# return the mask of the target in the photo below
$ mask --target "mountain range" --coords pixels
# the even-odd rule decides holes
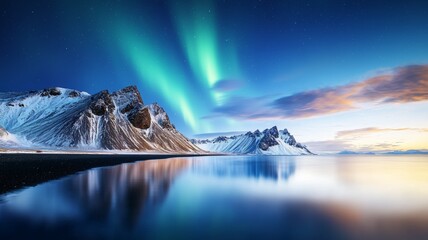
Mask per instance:
[[[0,93],[0,147],[31,148],[73,149],[126,150],[164,152],[203,152],[193,144],[174,127],[164,109],[156,103],[145,105],[136,86],[130,86],[112,93],[105,90],[93,95],[84,92],[63,88],[51,88],[42,90],[16,93]]]
[[[227,137],[228,136],[220,136],[213,139],[193,139],[190,141],[203,150],[214,152],[218,152],[238,154],[252,154],[275,155],[309,155],[313,154],[306,146],[296,141],[293,135],[291,135],[287,129],[280,130],[275,126],[261,132],[257,130],[253,132],[248,132],[244,134],[235,135]]]
[[[95,150],[125,150],[151,152],[185,152],[200,153],[208,151],[219,153],[285,155],[300,155],[313,154],[305,146],[297,142],[287,129],[278,131],[276,126],[261,132],[259,130],[231,136],[222,136],[209,140],[189,140],[175,128],[164,109],[156,103],[145,105],[136,86],[129,86],[112,93],[105,90],[93,95],[80,91],[63,88],[51,88],[35,91],[12,93],[0,93],[0,148],[14,149]]]

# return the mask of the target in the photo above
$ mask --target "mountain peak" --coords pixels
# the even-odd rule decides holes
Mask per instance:
[[[278,130],[276,126],[273,126],[273,127],[269,129],[269,133],[276,138],[278,138],[279,134]]]
[[[136,85],[130,85],[128,86],[123,88],[117,91],[120,92],[126,92],[124,93],[129,92],[138,92],[139,94],[139,91]]]
[[[42,97],[47,96],[58,96],[62,94],[61,92],[62,91],[57,88],[47,88],[49,89],[44,89],[40,94]]]
[[[201,148],[208,151],[229,153],[246,154],[255,154],[278,155],[304,155],[313,154],[307,148],[306,146],[296,142],[295,138],[289,133],[287,129],[282,130],[278,130],[277,126],[273,126],[273,127],[266,129],[262,132],[258,130],[252,132],[250,131],[244,134],[227,137],[225,136],[220,136],[213,139],[199,140],[193,139],[192,142]]]
[[[42,90],[38,91],[30,91],[27,93],[31,96],[35,96],[38,95],[42,97],[47,97],[47,98],[63,96],[72,98],[85,96],[85,97],[89,96],[89,94],[85,92],[81,92],[76,90],[66,88],[56,87],[49,87],[51,88],[46,88]]]
[[[113,93],[112,95],[124,95],[129,97],[130,95],[133,99],[134,97],[138,102],[143,103],[143,101],[140,92],[137,87],[138,86],[132,85],[121,89]]]
[[[254,130],[254,135],[258,137],[262,134],[259,130],[258,128],[255,132]]]

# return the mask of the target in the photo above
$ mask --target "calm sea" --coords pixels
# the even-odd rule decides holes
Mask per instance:
[[[242,239],[428,239],[428,155],[378,156],[351,155],[346,156],[252,156],[190,157],[148,161],[94,169],[0,196],[0,239]]]

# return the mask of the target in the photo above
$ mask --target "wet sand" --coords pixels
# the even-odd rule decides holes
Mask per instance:
[[[66,153],[62,154],[50,153],[0,153],[0,194],[2,194],[28,186],[33,186],[43,182],[55,179],[89,169],[97,167],[110,166],[125,163],[147,160],[162,159],[179,157],[202,156],[201,154],[112,154],[74,154]]]

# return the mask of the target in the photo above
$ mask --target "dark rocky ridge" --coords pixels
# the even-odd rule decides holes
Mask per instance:
[[[135,109],[128,114],[128,119],[134,127],[142,129],[147,129],[150,127],[151,123],[151,117],[148,108],[143,108],[141,109]]]
[[[50,88],[48,89],[44,89],[41,93],[40,95],[43,97],[49,96],[47,97],[53,96],[57,96],[61,95],[61,91],[56,88]]]
[[[270,134],[265,134],[261,139],[258,146],[259,146],[259,148],[265,151],[270,147],[273,146],[278,145],[280,144],[276,141],[274,136]]]

